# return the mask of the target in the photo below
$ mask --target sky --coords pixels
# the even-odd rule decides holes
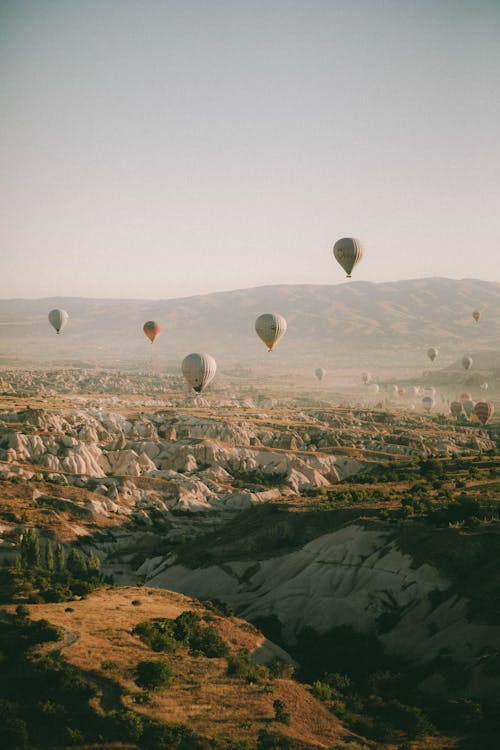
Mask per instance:
[[[430,276],[500,280],[500,0],[25,0],[0,0],[0,298],[57,296],[167,298],[270,284],[343,283],[345,275],[331,255],[334,242],[342,236],[360,237],[366,252],[353,277],[374,282]]]

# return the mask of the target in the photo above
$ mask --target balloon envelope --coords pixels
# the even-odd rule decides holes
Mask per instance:
[[[423,406],[426,411],[430,411],[432,408],[434,404],[434,400],[433,398],[429,396],[425,396],[422,400],[422,402]]]
[[[463,401],[463,408],[465,412],[468,417],[474,412],[475,403],[472,399],[468,399],[468,400]]]
[[[472,316],[476,323],[477,322],[478,322],[481,316],[480,312],[476,310],[477,311],[473,311]]]
[[[434,361],[438,355],[439,353],[437,348],[432,347],[427,350],[427,355],[431,361]]]
[[[347,278],[351,278],[351,273],[355,265],[359,263],[363,256],[363,249],[360,240],[350,237],[346,237],[338,240],[335,244],[333,250],[334,257],[341,266],[346,272]]]
[[[256,320],[255,325],[255,329],[258,335],[268,348],[269,351],[272,351],[278,342],[285,333],[287,329],[287,324],[285,318],[279,314],[271,313],[266,313],[259,316]]]
[[[462,359],[462,365],[464,369],[468,370],[472,367],[473,362],[472,358],[468,356],[464,356]]]
[[[474,410],[475,414],[483,425],[487,423],[490,420],[494,413],[494,405],[490,402],[479,402],[475,404]]]
[[[182,363],[182,371],[185,378],[191,387],[198,393],[202,392],[207,385],[211,382],[215,375],[217,367],[215,359],[211,355],[204,353],[192,353],[185,357]]]
[[[48,317],[49,322],[54,328],[58,335],[67,323],[69,318],[68,314],[65,310],[61,309],[54,309],[49,312]]]
[[[155,321],[148,321],[144,323],[143,330],[148,339],[153,343],[155,339],[161,332],[161,327],[159,323]]]
[[[321,381],[326,374],[326,370],[323,368],[320,367],[315,370],[315,374],[318,380]]]
[[[452,415],[456,417],[457,417],[462,413],[463,409],[462,403],[459,401],[453,401],[450,405],[450,410]]]
[[[362,375],[362,379],[364,384],[367,384],[371,382],[372,376],[370,372],[363,372]]]

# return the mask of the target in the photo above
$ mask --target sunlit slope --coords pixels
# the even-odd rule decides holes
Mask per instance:
[[[66,603],[30,606],[30,617],[34,619],[44,618],[62,629],[62,641],[43,648],[48,651],[61,648],[64,658],[83,671],[98,688],[97,706],[107,711],[129,709],[149,718],[188,725],[197,735],[235,741],[244,739],[255,745],[259,729],[270,728],[301,742],[307,747],[328,748],[351,734],[340,721],[309,693],[306,686],[287,678],[269,679],[251,682],[229,675],[227,657],[207,658],[201,653],[192,653],[186,647],[178,646],[174,653],[152,650],[133,630],[139,624],[157,618],[176,618],[184,611],[194,611],[202,618],[203,626],[212,626],[229,646],[229,656],[239,655],[246,650],[254,663],[264,664],[288,656],[251,626],[238,618],[220,616],[207,610],[199,603],[176,593],[143,588],[103,588],[83,600]],[[135,681],[138,663],[145,660],[158,660],[167,664],[175,675],[168,688],[149,692],[147,701],[139,700],[144,693]],[[273,703],[280,699],[294,714],[289,726],[273,722]]]
[[[260,287],[171,300],[99,300],[61,297],[37,300],[0,300],[0,343],[4,357],[55,359],[69,358],[108,359],[116,357],[133,359],[153,356],[162,362],[173,362],[190,351],[210,351],[222,364],[237,362],[289,366],[297,363],[300,354],[300,365],[319,364],[328,367],[346,367],[365,363],[372,366],[395,363],[426,366],[425,351],[430,344],[439,348],[440,356],[435,366],[449,365],[465,352],[473,354],[498,349],[500,337],[500,284],[486,281],[430,278],[376,284],[356,281],[333,285],[287,285]],[[253,331],[256,315],[272,311],[280,312],[288,320],[288,330],[272,358],[266,356],[265,348]],[[58,338],[48,324],[47,313],[53,306],[68,310],[70,322]],[[142,326],[147,319],[159,320],[164,331],[152,347],[142,332]],[[498,366],[499,353],[489,356],[487,367]],[[474,309],[481,310],[481,321],[475,324],[471,314]]]

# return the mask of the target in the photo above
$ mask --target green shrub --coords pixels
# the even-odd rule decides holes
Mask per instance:
[[[141,687],[150,690],[159,690],[168,687],[172,682],[174,678],[174,674],[169,665],[161,661],[143,661],[138,663],[137,668],[137,675],[136,684]]]
[[[239,654],[229,657],[227,671],[228,676],[236,677],[240,679],[244,680],[248,683],[257,683],[269,678],[269,671],[265,666],[256,664],[251,661],[247,650],[242,650]]]

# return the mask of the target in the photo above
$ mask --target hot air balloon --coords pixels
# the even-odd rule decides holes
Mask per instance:
[[[428,386],[423,389],[424,396],[428,396],[434,399],[436,395],[436,389],[432,386]]]
[[[159,323],[155,321],[148,321],[144,323],[143,330],[148,339],[153,343],[156,338],[161,332],[161,327]]]
[[[462,413],[463,409],[462,403],[459,401],[453,401],[450,405],[450,410],[452,415],[458,418]]]
[[[468,418],[474,412],[475,404],[475,402],[471,399],[469,399],[462,402],[463,408]]]
[[[287,324],[285,318],[278,314],[270,313],[266,313],[259,316],[256,320],[255,325],[255,329],[258,335],[268,348],[270,352],[272,351],[278,342],[285,333],[287,329]]]
[[[493,415],[494,411],[494,405],[490,402],[477,402],[474,408],[474,412],[480,421],[484,426],[490,420]]]
[[[361,376],[364,384],[366,385],[371,382],[372,376],[370,372],[363,372]]]
[[[393,384],[394,385],[390,385],[386,386],[386,389],[390,397],[396,397],[398,394],[399,389],[397,385]]]
[[[489,384],[486,382],[484,382],[480,384],[479,388],[483,391],[487,391],[489,387]]]
[[[419,391],[418,387],[414,386],[410,386],[407,390],[406,392],[408,397],[413,399],[417,397],[419,393]]]
[[[472,316],[473,318],[476,323],[479,322],[481,315],[482,314],[478,311],[476,310],[472,312]]]
[[[198,393],[202,392],[207,385],[211,382],[215,375],[217,367],[215,359],[211,355],[204,353],[192,353],[185,357],[182,363],[182,372],[189,385]]]
[[[326,370],[324,368],[320,367],[315,370],[316,379],[317,378],[320,382],[326,374]]]
[[[368,387],[370,392],[375,394],[379,393],[380,389],[379,385],[375,383],[371,383]]]
[[[472,358],[468,356],[464,356],[461,361],[462,365],[465,370],[469,370],[472,366],[473,362]]]
[[[347,237],[338,240],[335,244],[333,249],[333,253],[337,261],[346,272],[347,278],[351,278],[351,273],[355,265],[359,263],[363,256],[363,249],[360,240],[351,237]]]
[[[432,347],[427,350],[427,355],[432,362],[436,359],[439,353],[437,349],[433,347]]]
[[[68,314],[65,310],[59,309],[52,309],[48,315],[48,319],[50,323],[56,331],[58,335],[67,323],[69,318]]]
[[[472,397],[470,393],[468,392],[463,392],[462,394],[461,392],[460,398],[461,402],[464,402],[468,400],[471,400]]]
[[[424,396],[422,400],[422,404],[425,410],[429,412],[432,408],[434,404],[434,399],[430,396]]]

